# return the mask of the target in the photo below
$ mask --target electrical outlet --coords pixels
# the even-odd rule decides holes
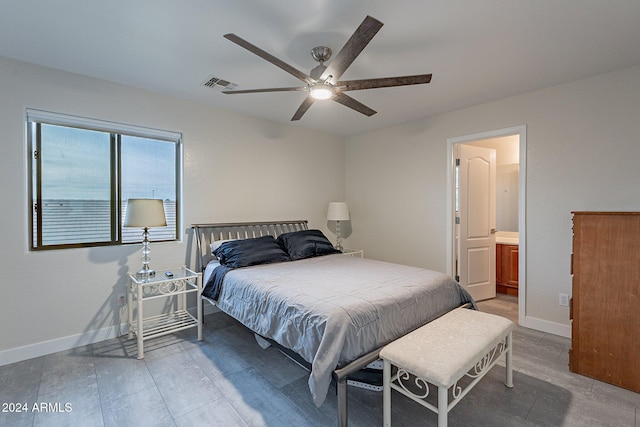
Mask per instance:
[[[120,306],[124,306],[126,302],[125,296],[123,295],[119,295],[118,298],[118,303]]]
[[[569,305],[569,295],[567,294],[561,294],[563,293],[559,294],[559,305],[562,306],[568,307]]]

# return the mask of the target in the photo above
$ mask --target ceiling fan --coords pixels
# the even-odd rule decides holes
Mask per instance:
[[[348,91],[429,83],[432,75],[428,74],[394,77],[339,81],[342,75],[382,27],[383,23],[368,15],[328,66],[323,64],[331,57],[332,50],[325,46],[314,47],[311,51],[311,56],[319,63],[308,75],[232,33],[224,35],[224,37],[275,65],[302,81],[305,86],[239,90],[229,90],[221,92],[227,94],[237,94],[294,91],[306,91],[310,93],[298,108],[291,120],[299,120],[316,100],[325,99],[330,99],[368,116],[373,116],[377,112],[344,93]]]

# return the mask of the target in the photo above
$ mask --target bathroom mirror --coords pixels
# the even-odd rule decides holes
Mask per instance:
[[[518,232],[518,212],[519,190],[519,164],[515,163],[514,164],[496,165],[496,229],[500,231]]]

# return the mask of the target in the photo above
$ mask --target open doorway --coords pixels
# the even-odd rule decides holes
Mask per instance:
[[[525,226],[526,140],[526,126],[509,128],[448,139],[448,177],[447,181],[448,207],[447,268],[449,273],[458,279],[462,285],[479,299],[493,298],[496,292],[518,297],[518,311],[519,323],[524,323],[526,307],[526,230]],[[487,186],[492,186],[494,200],[489,192],[485,191]],[[479,185],[479,181],[488,183],[492,172],[491,184]],[[483,152],[495,153],[493,160],[487,155]]]

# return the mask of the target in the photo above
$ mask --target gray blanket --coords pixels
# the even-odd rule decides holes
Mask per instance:
[[[282,263],[262,265],[232,270],[226,274],[218,302],[218,307],[258,334],[271,339],[299,354],[312,365],[309,386],[315,405],[320,406],[325,399],[334,370],[398,338],[472,299],[450,276],[430,270],[338,254]]]

